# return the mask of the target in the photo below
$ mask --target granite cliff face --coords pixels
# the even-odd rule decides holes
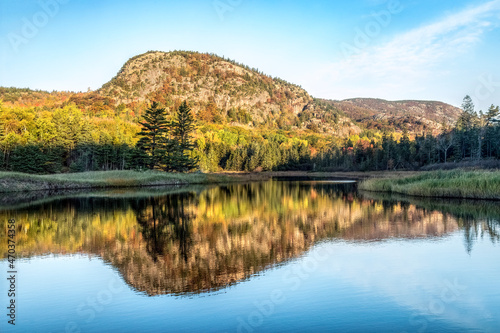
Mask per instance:
[[[186,99],[199,103],[214,102],[220,109],[229,109],[233,107],[238,107],[250,109],[258,113],[261,119],[273,112],[279,112],[282,108],[297,114],[314,101],[307,92],[300,87],[278,79],[274,79],[255,70],[226,59],[211,55],[188,52],[150,52],[131,59],[124,65],[115,78],[104,85],[99,91],[102,95],[113,97],[117,103],[127,103],[146,100],[159,94],[166,94],[173,99]]]
[[[230,60],[213,55],[177,51],[168,53],[162,52],[149,52],[130,59],[113,79],[102,86],[98,93],[104,97],[111,98],[115,101],[116,105],[155,100],[168,104],[187,99],[195,110],[213,109],[220,118],[231,118],[231,114],[247,114],[237,121],[244,125],[252,126],[263,125],[287,129],[300,129],[311,128],[324,133],[343,135],[361,131],[352,121],[333,108],[326,108],[319,104],[301,87],[263,74],[257,70]]]

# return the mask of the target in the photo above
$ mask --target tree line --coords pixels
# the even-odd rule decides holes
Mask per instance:
[[[217,139],[197,143],[197,150],[200,154],[200,166],[203,170],[212,171],[224,170],[233,171],[275,170],[332,171],[355,170],[365,171],[388,170],[416,170],[425,166],[434,165],[439,168],[441,163],[468,161],[479,161],[487,159],[500,159],[500,125],[498,121],[499,107],[492,105],[486,113],[475,111],[471,98],[467,95],[462,106],[462,114],[453,128],[445,128],[443,132],[436,136],[429,132],[411,138],[408,131],[404,130],[397,140],[395,134],[385,131],[379,134],[369,131],[362,138],[355,136],[343,139],[334,138],[328,143],[319,146],[314,138],[309,137],[304,140],[296,138],[291,139],[279,134],[271,133],[251,142],[227,138],[223,134]]]
[[[344,140],[343,144],[332,147],[312,159],[320,169],[329,169],[336,170],[341,169],[370,171],[371,170],[387,170],[408,169],[413,170],[430,165],[443,163],[467,161],[479,161],[487,159],[500,159],[500,142],[499,107],[492,105],[486,113],[476,111],[470,96],[465,96],[462,106],[462,114],[453,128],[446,129],[440,134],[435,136],[430,133],[418,135],[411,141],[407,131],[404,131],[401,139],[397,141],[392,133],[384,132],[381,140],[360,140],[356,143],[349,140]]]
[[[142,119],[138,124],[116,116],[104,118],[83,113],[76,106],[68,105],[57,109],[6,107],[0,103],[0,170],[34,173],[50,173],[107,170],[152,169],[183,172],[198,169],[209,172],[226,171],[250,171],[288,170],[321,171],[360,170],[364,171],[379,170],[417,169],[429,165],[465,161],[500,160],[500,140],[499,107],[491,106],[486,113],[476,111],[471,99],[468,95],[462,105],[463,112],[453,128],[445,128],[441,134],[424,133],[412,138],[406,129],[403,133],[367,131],[359,136],[355,135],[348,138],[334,138],[312,133],[298,133],[267,129],[246,129],[242,127],[196,121],[186,101],[176,105],[174,114],[161,103],[153,103],[142,114]]]
[[[5,108],[0,102],[0,147],[2,151],[0,162],[0,170],[44,174],[67,172],[100,171],[138,169],[158,169],[183,172],[196,168],[197,158],[191,155],[194,147],[191,138],[194,127],[194,119],[185,101],[178,109],[172,120],[167,120],[166,109],[159,107],[158,103],[154,103],[146,110],[142,121],[137,125],[117,118],[107,119],[86,116],[74,106],[67,106],[52,111],[21,108]]]

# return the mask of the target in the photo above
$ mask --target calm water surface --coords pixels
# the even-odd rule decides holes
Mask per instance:
[[[500,204],[490,202],[427,200],[401,198],[357,192],[355,184],[311,181],[297,182],[272,181],[252,184],[129,192],[114,191],[54,196],[0,198],[1,271],[1,332],[328,332],[500,332]],[[16,327],[7,324],[7,221],[11,217],[17,221],[17,270]]]

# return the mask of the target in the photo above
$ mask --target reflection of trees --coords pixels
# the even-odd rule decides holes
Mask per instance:
[[[466,250],[469,255],[472,251],[474,244],[480,236],[482,239],[486,234],[490,239],[492,243],[496,243],[500,241],[500,221],[492,218],[488,218],[477,220],[470,217],[461,217],[458,222],[461,229],[464,230],[464,245]]]
[[[183,193],[176,195],[171,195],[163,197],[153,197],[133,202],[133,208],[136,214],[138,224],[142,227],[142,234],[147,244],[148,253],[156,260],[158,256],[164,255],[170,243],[178,243],[179,249],[183,257],[186,262],[192,239],[192,223],[193,215],[186,213],[186,208],[192,201],[192,194],[188,193]]]
[[[464,245],[466,252],[470,254],[476,241],[480,237],[488,237],[492,243],[496,243],[500,241],[500,206],[496,201],[476,200],[450,199],[428,198],[420,198],[396,195],[363,192],[363,197],[382,201],[387,203],[388,206],[398,203],[414,206],[431,214],[433,212],[438,212],[444,216],[448,216],[459,229],[463,231],[464,239]]]
[[[477,237],[489,237],[493,243],[499,241],[500,209],[494,205],[463,201],[459,203],[435,200],[421,201],[396,199],[385,196],[380,197],[360,196],[350,186],[321,183],[300,183],[266,182],[206,188],[199,192],[144,196],[140,198],[89,198],[67,199],[11,211],[0,212],[0,236],[4,237],[7,217],[14,217],[18,222],[18,253],[25,256],[48,253],[69,253],[84,252],[98,255],[118,269],[124,278],[134,289],[151,294],[199,292],[225,287],[275,265],[300,256],[318,241],[335,238],[357,241],[382,241],[389,238],[417,238],[440,237],[460,229],[465,236],[466,250],[470,252]],[[5,253],[5,243],[0,249]]]
[[[492,242],[495,243],[500,241],[500,220],[488,218],[486,221],[485,225],[487,233],[489,236]]]

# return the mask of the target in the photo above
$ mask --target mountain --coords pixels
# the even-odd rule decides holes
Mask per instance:
[[[210,123],[224,123],[248,128],[279,129],[287,131],[309,131],[330,136],[344,137],[370,130],[401,132],[406,129],[412,134],[420,134],[431,131],[435,135],[443,131],[443,126],[453,126],[462,110],[444,103],[427,101],[399,101],[393,102],[377,99],[367,99],[361,98],[339,101],[316,99],[299,86],[264,74],[258,70],[216,55],[182,51],[167,52],[151,51],[129,59],[112,79],[97,90],[83,93],[34,91],[29,89],[0,88],[0,99],[5,103],[20,106],[40,106],[57,107],[73,103],[90,114],[101,117],[120,116],[131,122],[138,122],[143,111],[152,100],[162,103],[171,113],[184,100],[188,100],[198,119]]]
[[[149,52],[130,59],[112,80],[102,86],[97,92],[104,97],[113,98],[117,104],[128,104],[154,100],[162,102],[167,105],[173,102],[187,99],[194,110],[201,111],[200,118],[217,123],[222,118],[229,119],[229,122],[252,126],[262,125],[289,130],[309,128],[316,132],[332,134],[343,136],[362,131],[353,122],[334,108],[319,104],[301,87],[283,80],[265,75],[257,70],[230,60],[213,55],[191,52],[175,51],[170,53],[160,52]]]
[[[448,104],[430,101],[398,101],[392,102],[379,99],[365,99],[361,98],[338,101],[314,99],[301,87],[277,78],[272,78],[254,69],[231,60],[212,55],[181,51],[173,52],[150,52],[131,58],[111,81],[103,85],[99,92],[102,96],[112,98],[119,104],[156,100],[164,100],[166,95],[171,100],[189,100],[195,109],[207,108],[211,102],[218,110],[220,117],[255,126],[261,124],[284,129],[310,129],[316,132],[342,136],[361,133],[362,128],[379,130],[402,131],[406,128],[410,133],[418,134],[430,131],[436,134],[442,131],[444,126],[453,126],[462,111]],[[216,116],[209,116],[208,120],[217,120]],[[234,116],[234,114],[247,116]]]
[[[406,129],[410,132],[416,134],[422,134],[430,131],[435,135],[441,132],[444,127],[452,127],[460,116],[462,110],[449,104],[433,101],[395,101],[393,102],[380,99],[360,98],[339,101],[324,101],[341,111],[360,126],[367,129],[400,131]]]

